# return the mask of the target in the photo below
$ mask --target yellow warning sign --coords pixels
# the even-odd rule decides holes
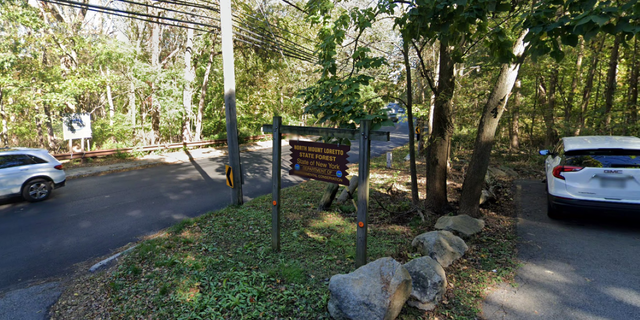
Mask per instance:
[[[233,182],[233,178],[232,167],[228,165],[225,165],[225,169],[226,183],[228,187],[234,188]]]

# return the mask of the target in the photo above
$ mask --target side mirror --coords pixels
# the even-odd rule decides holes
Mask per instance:
[[[540,149],[539,154],[545,156],[550,155],[550,154],[549,150],[544,149],[546,150],[541,150]]]

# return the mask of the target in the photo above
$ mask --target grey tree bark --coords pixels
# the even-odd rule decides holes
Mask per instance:
[[[627,106],[629,114],[628,121],[628,127],[634,128],[632,132],[626,134],[632,134],[636,135],[638,132],[637,124],[638,120],[638,85],[640,74],[640,63],[638,60],[638,35],[634,39],[634,43],[632,47],[631,64],[628,84],[629,82],[628,95]]]
[[[195,124],[195,132],[194,136],[197,141],[201,141],[202,137],[202,124],[206,93],[208,88],[210,72],[212,67],[214,57],[218,54],[215,53],[215,41],[217,34],[214,34],[214,41],[212,41],[210,53],[209,57],[203,78],[203,82],[200,91],[200,95],[198,107]]]
[[[415,207],[420,203],[417,183],[417,172],[416,165],[414,133],[413,114],[412,115],[413,97],[411,71],[411,66],[409,60],[409,41],[405,40],[403,43],[403,53],[406,72],[407,98],[407,112],[409,131],[409,141],[410,167],[411,185],[412,203]]]
[[[621,36],[616,34],[613,46],[611,50],[610,58],[609,63],[609,68],[607,74],[606,86],[605,93],[605,109],[604,128],[607,134],[612,134],[611,121],[611,112],[613,108],[614,96],[616,88],[617,74],[618,61],[619,55],[619,48]]]
[[[161,113],[159,104],[155,96],[154,92],[156,88],[155,83],[151,83],[151,92],[150,111],[152,132],[151,143],[154,144],[158,143],[160,138],[160,121]],[[160,58],[160,25],[156,23],[151,23],[151,30],[150,41],[151,65],[153,70],[158,73],[161,71]],[[150,9],[150,14],[154,17],[158,17],[158,8],[154,4]]]
[[[194,30],[190,28],[187,31],[187,36],[184,55],[184,81],[185,83],[183,89],[183,113],[182,117],[183,135],[183,141],[190,142],[191,140],[191,121],[192,107],[193,91],[192,84],[195,79],[195,70],[192,64],[192,58],[193,44]]]
[[[565,125],[564,136],[569,135],[572,125],[571,117],[573,113],[574,106],[574,102],[577,91],[577,85],[581,82],[582,78],[582,65],[584,54],[584,40],[581,36],[577,49],[576,66],[576,70],[573,77],[570,90],[567,99],[567,103],[565,107]]]
[[[447,42],[442,40],[440,44],[439,65],[439,78],[435,96],[435,100],[433,114],[433,128],[427,144],[427,183],[426,188],[427,192],[426,203],[427,208],[437,213],[442,213],[448,208],[447,189],[446,181],[447,179],[447,164],[449,156],[451,139],[453,132],[452,114],[453,110],[452,102],[455,86],[455,77],[454,73],[455,65]]]
[[[522,99],[521,88],[521,81],[517,80],[515,84],[514,97],[514,102],[511,108],[511,123],[509,127],[510,129],[510,149],[513,151],[517,151],[519,148],[519,112]]]
[[[574,135],[579,135],[585,126],[585,116],[590,100],[593,88],[593,84],[596,72],[598,67],[600,56],[597,52],[600,52],[604,44],[605,38],[606,37],[602,36],[599,42],[593,41],[593,46],[592,48],[594,52],[591,62],[590,67],[582,94],[582,100],[580,106],[578,110],[578,123],[577,128]]]
[[[506,63],[502,65],[498,78],[486,103],[481,117],[475,142],[474,150],[463,185],[460,201],[460,214],[465,214],[477,217],[479,214],[479,202],[482,190],[484,178],[489,164],[491,151],[494,141],[496,129],[507,104],[508,99],[518,75],[520,66],[522,63],[526,45],[524,42],[524,38],[528,32],[528,30],[521,34],[515,43],[512,50],[517,60],[511,63]]]
[[[0,89],[0,116],[2,124],[2,130],[0,133],[0,140],[3,144],[4,147],[8,146],[8,136],[7,115],[5,110],[4,101],[4,90],[1,86]]]

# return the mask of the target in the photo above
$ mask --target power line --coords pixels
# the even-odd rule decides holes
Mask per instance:
[[[214,25],[201,22],[188,21],[180,19],[153,15],[131,11],[81,3],[76,1],[68,0],[43,0],[43,1],[76,8],[86,9],[92,11],[153,23],[169,26],[184,28],[191,28],[198,31],[209,32],[213,29],[220,29],[219,25]],[[249,36],[235,30],[232,34],[245,39],[236,39],[248,44],[261,48],[267,49],[276,47],[281,44],[275,39],[271,39],[263,34],[257,33],[242,27],[237,27],[237,29],[254,35],[255,37]],[[298,45],[293,47],[284,45],[283,49],[288,57],[297,59],[309,62],[313,62],[312,55],[307,49]],[[159,7],[154,7],[160,10],[168,11],[188,15],[197,16],[215,21],[219,21],[219,19],[204,16],[177,10]],[[127,0],[117,0],[134,5],[140,5],[146,7],[150,7],[150,5]],[[202,6],[204,8],[215,12],[219,12],[215,8]],[[175,2],[177,5],[179,1],[164,0],[165,3]],[[193,26],[200,26],[211,29],[203,29]],[[248,27],[250,26],[242,21],[238,21]],[[169,23],[162,20],[174,22],[179,24]],[[179,22],[185,24],[180,26]]]
[[[296,5],[286,0],[282,0],[282,1],[290,6],[291,6],[300,11],[308,15],[308,12],[307,11],[300,8]]]

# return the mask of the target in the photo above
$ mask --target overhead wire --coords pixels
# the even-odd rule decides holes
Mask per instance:
[[[251,36],[244,35],[240,33],[234,32],[234,34],[245,37],[245,40],[249,40],[263,42],[270,46],[283,47],[288,53],[293,54],[298,58],[302,58],[306,61],[312,62],[314,59],[314,53],[301,45],[286,38],[278,35],[273,35],[270,37],[259,30],[267,31],[263,28],[250,25],[235,13],[232,18],[236,24],[234,28],[247,33]],[[158,0],[160,2],[184,6],[193,8],[194,7],[210,10],[219,13],[219,4],[213,2],[202,0],[201,1],[213,6],[209,6],[193,2],[188,2],[181,0]],[[291,44],[287,46],[280,41],[285,41]],[[131,3],[135,3],[134,1],[126,0],[117,0],[120,1],[126,1]],[[254,17],[252,16],[253,19],[259,21]],[[181,12],[185,14],[190,14],[185,12]]]
[[[193,26],[199,26],[219,30],[220,26],[217,25],[162,16],[158,16],[132,11],[82,3],[71,0],[43,0],[43,1],[76,8],[80,8],[125,18],[129,18],[152,23],[157,23],[163,25],[184,28],[191,28],[198,31],[211,32],[212,30],[199,28]],[[247,44],[266,49],[273,49],[283,45],[277,43],[277,39],[275,40],[242,27],[236,27],[237,29],[254,35],[254,37],[246,35],[237,31],[232,31],[237,40]],[[313,62],[313,55],[303,47],[297,47],[285,46],[282,51],[289,57],[310,62]],[[155,7],[160,10],[198,17],[215,21],[219,21],[219,18],[209,17],[193,13],[162,7]],[[177,0],[162,0],[162,2],[194,7],[192,3],[187,3]],[[140,5],[144,7],[153,7],[150,5],[128,0],[117,0],[132,5]],[[216,8],[201,5],[197,7],[217,12]],[[168,23],[164,21],[170,21],[176,23]],[[236,23],[241,23],[244,21],[240,20]],[[238,37],[245,38],[240,40]],[[242,24],[248,27],[248,24]]]

